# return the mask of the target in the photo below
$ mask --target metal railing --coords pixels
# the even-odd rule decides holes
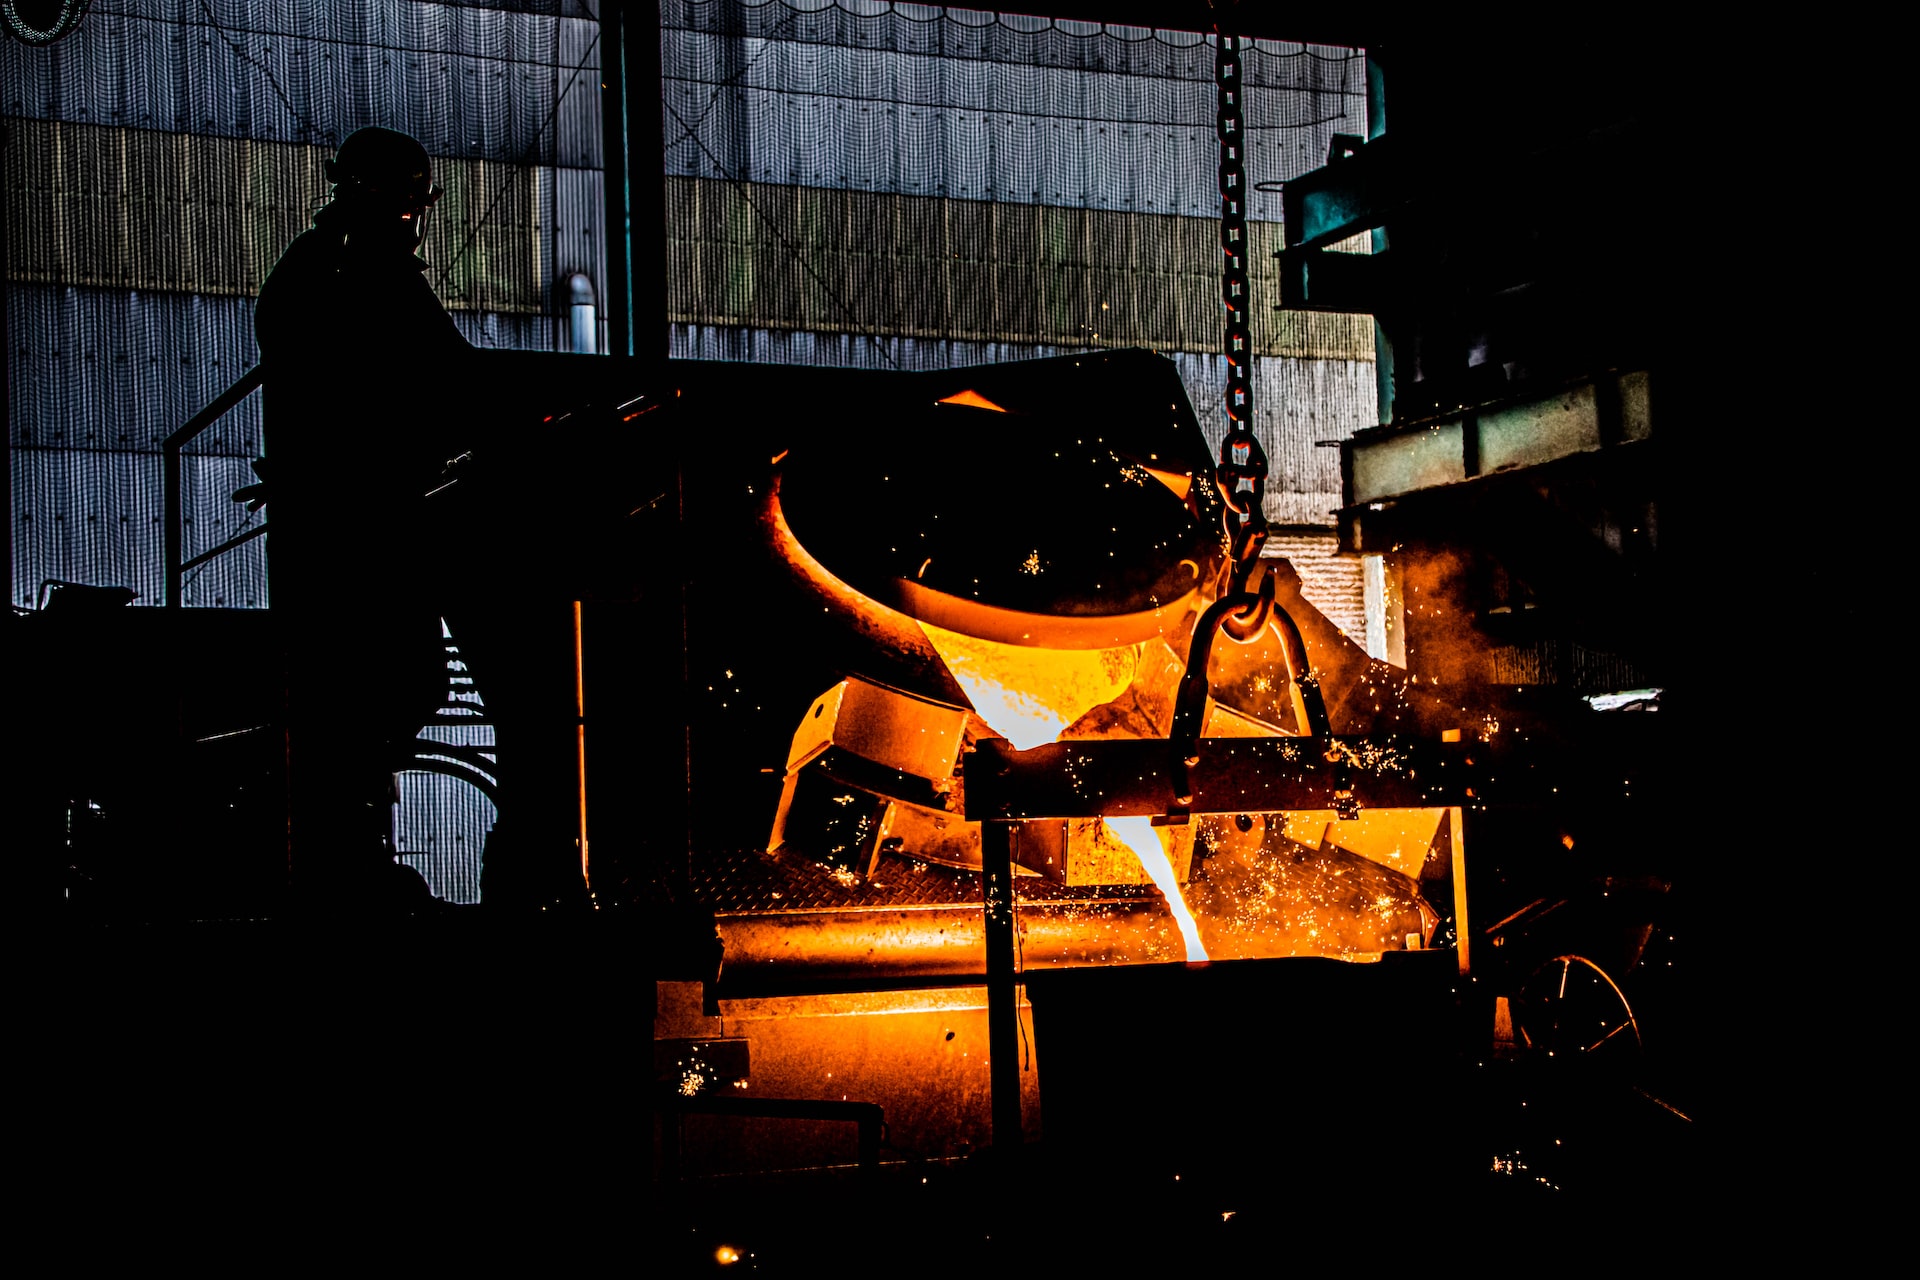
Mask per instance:
[[[183,448],[194,438],[233,409],[264,383],[263,368],[257,364],[163,442],[163,471],[165,542],[165,578],[163,607],[181,608],[184,573],[267,532],[265,522],[190,558],[184,558],[184,518],[181,492]]]
[[[182,492],[182,454],[188,443],[227,414],[265,383],[264,368],[256,364],[163,442],[163,472],[165,539],[165,575],[163,608],[182,608],[185,573],[268,532],[265,521],[189,558],[184,555],[184,516]],[[497,806],[499,802],[496,750],[493,746],[443,742],[426,736],[416,739],[411,769],[468,782]],[[492,725],[491,718],[483,714],[447,715],[448,709],[458,705],[450,684],[448,704],[436,712],[427,727]],[[449,642],[446,655],[451,663],[458,650]]]

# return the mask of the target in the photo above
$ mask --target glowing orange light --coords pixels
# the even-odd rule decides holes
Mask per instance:
[[[1008,412],[1004,408],[988,400],[975,391],[969,389],[941,399],[937,403],[959,405],[984,409],[997,412]]]
[[[1104,649],[1057,650],[1010,645],[953,632],[923,621],[920,627],[983,721],[1022,750],[1055,741],[1064,729],[1092,709],[1116,699],[1132,683],[1144,646],[1137,644]]]
[[[1182,895],[1175,871],[1148,817],[1110,817],[1103,820],[1107,828],[1139,857],[1143,867],[1165,898],[1179,928],[1185,945],[1187,962],[1205,962],[1210,958],[1199,936],[1197,924]]]
[[[1146,471],[1183,501],[1187,498],[1193,482],[1191,474],[1176,473],[1153,467],[1145,467]]]
[[[717,1262],[722,1265],[730,1265],[739,1261],[741,1256],[736,1249],[728,1245],[721,1245],[715,1251],[714,1255]]]

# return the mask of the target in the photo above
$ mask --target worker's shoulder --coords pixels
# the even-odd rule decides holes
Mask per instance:
[[[292,278],[327,274],[338,270],[341,265],[342,247],[339,238],[316,227],[311,227],[290,242],[270,271],[262,287],[286,283]]]

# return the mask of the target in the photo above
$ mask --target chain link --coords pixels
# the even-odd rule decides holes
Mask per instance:
[[[1221,198],[1222,298],[1225,313],[1226,409],[1228,423],[1215,476],[1224,504],[1223,525],[1232,560],[1230,594],[1247,594],[1268,532],[1264,509],[1264,492],[1269,469],[1268,459],[1254,431],[1250,287],[1247,257],[1249,246],[1246,205],[1245,138],[1241,53],[1245,39],[1216,30],[1217,133],[1219,141],[1219,190]],[[1223,626],[1235,640],[1248,641],[1263,630],[1272,606],[1272,586],[1263,579],[1255,608],[1229,616]]]
[[[1214,478],[1223,500],[1223,531],[1232,556],[1222,591],[1196,623],[1169,733],[1173,803],[1168,820],[1183,822],[1194,799],[1190,768],[1199,762],[1198,745],[1209,697],[1209,658],[1216,635],[1223,633],[1238,643],[1252,642],[1275,621],[1288,648],[1287,665],[1298,681],[1309,734],[1333,744],[1330,726],[1318,683],[1308,667],[1304,642],[1288,613],[1275,605],[1275,576],[1261,573],[1257,587],[1252,584],[1269,529],[1264,515],[1264,490],[1270,464],[1254,432],[1247,223],[1241,39],[1216,29],[1217,130],[1220,144],[1219,187],[1221,198],[1222,295],[1225,311],[1225,351],[1228,375],[1225,402],[1228,424]],[[1327,758],[1335,763],[1336,802],[1342,817],[1358,814],[1343,756],[1335,742]]]

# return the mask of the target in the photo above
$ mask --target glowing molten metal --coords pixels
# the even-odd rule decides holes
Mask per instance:
[[[1183,937],[1187,962],[1203,962],[1210,959],[1200,939],[1197,924],[1183,897],[1175,871],[1156,834],[1149,817],[1108,817],[1103,820],[1108,830],[1131,849],[1139,858],[1143,867],[1165,898]]]
[[[1134,679],[1144,645],[1137,644],[1103,649],[1070,650],[1024,647],[975,638],[922,622],[920,627],[983,721],[1022,751],[1057,740],[1063,730],[1094,708],[1117,698]]]

